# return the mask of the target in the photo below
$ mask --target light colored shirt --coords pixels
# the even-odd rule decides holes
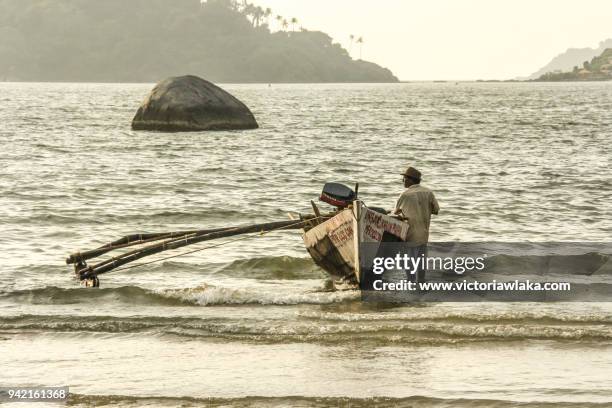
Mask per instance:
[[[400,196],[396,204],[395,213],[400,215],[407,221],[410,226],[407,241],[421,244],[428,243],[431,214],[438,214],[439,210],[439,205],[432,191],[426,187],[419,184],[414,184],[407,188]]]

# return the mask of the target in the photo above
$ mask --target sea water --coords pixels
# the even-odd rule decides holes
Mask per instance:
[[[531,241],[612,241],[612,83],[441,83],[294,85],[224,85],[251,108],[261,127],[250,131],[178,133],[132,132],[129,122],[152,84],[0,83],[0,385],[70,386],[71,404],[277,406],[503,406],[519,401],[535,407],[551,402],[578,407],[612,403],[612,305],[607,303],[447,303],[385,306],[363,303],[355,291],[330,291],[326,276],[310,259],[296,230],[252,238],[153,264],[101,275],[101,289],[81,289],[63,259],[73,251],[92,248],[130,233],[217,227],[287,219],[287,212],[308,212],[325,182],[360,183],[360,197],[369,205],[391,208],[403,188],[401,172],[408,164],[417,167],[440,202],[441,212],[431,223],[432,241],[526,242]],[[525,260],[505,266],[511,270],[530,267]],[[610,269],[603,268],[599,279],[611,279]]]

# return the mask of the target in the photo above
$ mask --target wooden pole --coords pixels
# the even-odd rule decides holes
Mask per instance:
[[[83,261],[97,257],[113,250],[153,242],[164,239],[173,238],[190,234],[205,234],[230,229],[233,227],[224,227],[226,228],[221,228],[198,230],[191,230],[160,233],[149,233],[128,235],[94,249],[86,251],[73,253],[68,256],[66,260],[67,265]]]
[[[85,267],[76,272],[81,280],[92,278],[96,276],[110,271],[121,266],[147,256],[197,243],[214,239],[229,237],[242,234],[261,232],[268,232],[273,230],[292,229],[300,229],[312,221],[313,216],[302,217],[302,221],[289,220],[250,225],[241,227],[236,227],[204,234],[188,234],[184,236],[170,239],[160,243],[156,243],[121,255],[99,263],[95,265]]]

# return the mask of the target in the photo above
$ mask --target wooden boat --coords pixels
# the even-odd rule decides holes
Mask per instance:
[[[303,239],[307,250],[316,264],[335,279],[335,287],[353,287],[358,285],[361,277],[361,267],[360,244],[367,242],[372,243],[405,241],[408,233],[408,224],[392,216],[382,213],[380,209],[368,208],[361,200],[355,200],[329,219],[317,225],[304,227]],[[317,213],[316,207],[313,202],[313,207]]]
[[[155,261],[145,262],[129,266],[124,265],[148,256],[202,242],[244,234],[265,234],[270,232],[291,229],[302,229],[304,242],[307,250],[317,265],[334,278],[336,287],[354,287],[360,282],[361,270],[360,244],[405,241],[408,231],[408,224],[388,215],[381,209],[368,207],[361,201],[357,199],[357,187],[353,190],[341,184],[327,182],[319,199],[336,207],[335,211],[322,215],[317,206],[311,202],[315,214],[300,215],[299,220],[288,220],[241,226],[209,229],[196,229],[170,232],[131,234],[91,250],[75,252],[67,257],[66,264],[74,264],[74,273],[84,286],[99,286],[98,276],[118,268],[125,269],[147,264]],[[125,249],[126,252],[88,266],[87,261],[118,249]],[[160,259],[167,259],[182,255],[179,254]],[[187,252],[201,251],[206,247]]]

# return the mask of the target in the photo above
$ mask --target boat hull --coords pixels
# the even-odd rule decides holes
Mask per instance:
[[[366,242],[372,243],[390,241],[405,241],[408,233],[408,224],[393,217],[371,210],[359,201],[355,201],[353,207],[341,211],[332,218],[305,231],[303,237],[305,246],[315,263],[332,277],[341,283],[358,284],[360,279],[360,257],[359,244]]]

